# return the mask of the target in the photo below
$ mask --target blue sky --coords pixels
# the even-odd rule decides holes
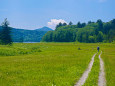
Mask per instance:
[[[77,24],[78,21],[83,22],[88,22],[89,20],[94,21],[98,20],[96,19],[101,19],[106,22],[112,20],[114,17],[115,19],[115,0],[0,0],[0,23],[2,23],[6,17],[7,18],[8,18],[9,23],[10,21],[10,26],[13,27],[17,28],[30,29],[36,29],[44,26],[48,26],[54,29],[55,25],[60,22],[67,22],[67,23],[71,21],[75,24]]]

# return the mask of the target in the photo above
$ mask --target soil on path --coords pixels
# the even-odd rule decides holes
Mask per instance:
[[[102,59],[101,58],[102,50],[100,56],[99,54],[100,66],[100,71],[99,75],[98,86],[106,86],[106,82],[104,69],[104,63]]]
[[[82,86],[85,82],[88,76],[88,75],[90,72],[94,62],[94,58],[96,54],[94,54],[89,64],[87,69],[86,70],[83,74],[81,78],[79,80],[74,86]]]

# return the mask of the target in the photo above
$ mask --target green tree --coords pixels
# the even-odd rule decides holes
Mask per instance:
[[[115,25],[115,20],[114,18],[111,22],[113,25],[114,27]]]
[[[108,22],[104,24],[103,27],[103,32],[104,34],[108,34],[110,29],[111,29],[111,24],[112,23]]]
[[[11,45],[12,44],[11,33],[11,28],[9,26],[9,22],[7,21],[7,17],[2,24],[1,39],[2,44],[6,45],[9,44]]]
[[[88,24],[91,24],[93,22],[89,21],[88,20]]]
[[[82,28],[82,24],[79,22],[78,21],[77,26],[78,28]]]
[[[70,25],[74,24],[70,21],[69,24]]]
[[[103,31],[103,23],[101,19],[100,19],[98,20],[97,20],[99,32],[100,31],[104,32]]]
[[[64,25],[60,22],[56,27],[55,31],[56,29],[57,31],[57,28],[62,26]]]
[[[109,39],[109,42],[113,42],[115,39],[115,30],[111,29],[109,32],[108,37],[109,37],[108,41]]]
[[[86,23],[82,23],[81,26],[81,27],[85,27],[86,25]]]
[[[89,40],[90,43],[94,43],[95,41],[95,37],[93,36],[89,36],[88,40]]]
[[[97,42],[102,42],[103,40],[103,34],[100,30],[97,36]]]
[[[63,23],[62,26],[66,26],[67,24],[68,23]]]

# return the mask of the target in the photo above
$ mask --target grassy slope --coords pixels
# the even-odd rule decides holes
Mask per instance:
[[[105,65],[106,78],[107,82],[107,86],[114,86],[115,84],[115,44],[105,44],[101,46],[103,47],[102,50],[103,50],[102,57],[104,61]]]
[[[0,85],[5,86],[39,86],[50,86],[53,84],[57,86],[71,86],[75,84],[87,67],[91,59],[91,58],[96,51],[95,52],[96,45],[94,44],[82,44],[64,43],[39,43],[37,44],[14,44],[13,48],[14,47],[26,48],[29,49],[33,47],[39,47],[42,52],[36,52],[32,54],[27,55],[9,56],[0,56]],[[78,50],[78,47],[82,48],[80,49],[82,50]]]

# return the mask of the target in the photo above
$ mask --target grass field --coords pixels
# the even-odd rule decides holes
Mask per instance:
[[[107,86],[115,86],[115,44],[104,44],[103,47],[103,52],[102,57],[104,61],[105,65],[106,78],[107,82]]]
[[[95,57],[93,65],[90,73],[89,74],[89,75],[84,85],[82,86],[98,86],[98,79],[100,68],[99,57],[98,59],[99,53],[97,53]]]
[[[115,71],[114,67],[115,63],[115,59],[114,58],[115,54],[114,53],[115,48],[115,44],[83,44],[65,43],[35,43],[31,44],[21,43],[16,43],[12,46],[0,46],[0,85],[3,86],[50,86],[54,85],[59,86],[72,86],[78,81],[82,74],[86,69],[94,53],[96,53],[96,47],[99,45],[101,46],[101,50],[103,51],[102,58],[104,59],[106,71],[106,78],[108,78],[110,79],[107,79],[107,83],[113,82],[113,84],[107,86],[113,86],[115,79],[113,76],[112,80],[111,77],[107,75],[115,76],[115,73],[112,71]],[[92,68],[92,70],[89,77],[91,77],[94,73],[99,71]],[[98,58],[94,58],[96,59],[94,65],[95,68],[100,68],[96,65],[98,65]],[[94,81],[97,80],[97,76],[99,75],[95,75],[96,79],[95,77]],[[87,80],[86,85],[88,81],[89,84],[91,82]],[[91,84],[93,83],[93,79],[92,78]],[[109,51],[110,52],[106,53],[108,50],[109,47]],[[80,50],[78,49],[79,47],[80,49]],[[109,56],[110,54],[111,58]],[[109,71],[108,69],[109,67]]]

